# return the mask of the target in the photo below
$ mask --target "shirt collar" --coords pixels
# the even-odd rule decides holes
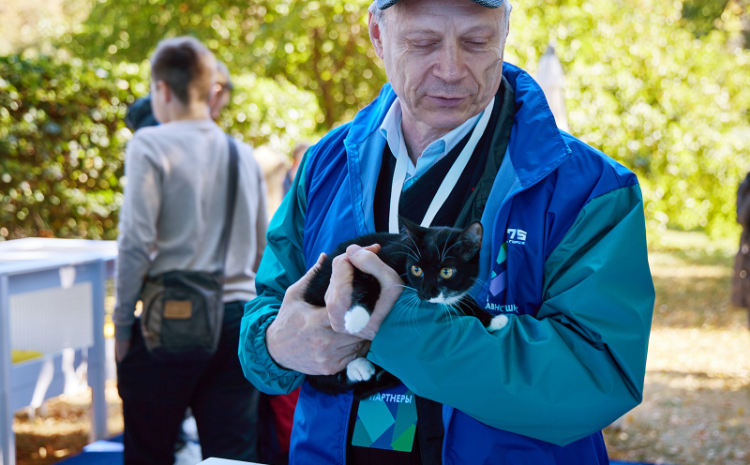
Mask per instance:
[[[435,157],[434,163],[438,161],[453,149],[474,127],[484,112],[484,110],[469,119],[439,139],[431,143],[423,152],[419,157]],[[401,124],[402,120],[402,111],[399,97],[397,97],[388,111],[380,127],[381,134],[385,138],[394,157],[398,157],[401,140],[403,137],[403,133]],[[413,173],[414,165],[409,163],[409,173]]]
[[[382,135],[386,140],[394,156],[398,156],[399,149],[402,136],[401,122],[402,118],[400,99],[397,97],[386,114],[386,115],[380,127],[380,131]]]

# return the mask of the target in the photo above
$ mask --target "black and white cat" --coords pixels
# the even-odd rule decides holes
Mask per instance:
[[[501,329],[509,321],[505,315],[494,316],[478,306],[469,293],[479,274],[479,252],[481,248],[483,228],[480,222],[473,222],[465,230],[443,227],[423,228],[401,217],[401,234],[376,233],[363,236],[342,243],[327,257],[320,270],[311,280],[302,298],[309,304],[325,307],[324,297],[331,278],[333,258],[344,253],[349,245],[356,244],[362,247],[380,243],[381,249],[376,255],[386,264],[398,272],[406,283],[404,292],[413,292],[419,300],[440,305],[439,310],[455,310],[462,314],[477,317],[490,332]],[[307,380],[313,388],[328,394],[338,394],[353,388],[358,398],[397,383],[396,377],[362,357],[354,360],[342,372],[327,376],[308,376]],[[368,323],[381,291],[380,283],[373,277],[355,268],[353,283],[352,305],[345,315],[345,326],[347,331],[353,334],[360,332]]]

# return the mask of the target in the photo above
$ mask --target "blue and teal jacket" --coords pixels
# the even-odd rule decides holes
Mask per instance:
[[[427,304],[416,310],[401,297],[373,339],[368,358],[399,378],[413,393],[443,404],[444,464],[608,464],[601,429],[641,402],[654,293],[648,262],[642,199],[636,175],[605,155],[558,129],[541,89],[527,73],[506,63],[502,73],[515,92],[515,115],[507,150],[483,211],[482,282],[501,279],[504,292],[492,292],[489,284],[474,289],[475,300],[492,312],[508,314],[509,324],[491,334],[474,318],[464,317],[459,325]],[[351,395],[327,396],[310,388],[303,374],[282,368],[270,358],[264,335],[278,312],[286,289],[304,275],[322,252],[329,252],[343,240],[374,232],[373,202],[385,141],[378,130],[396,95],[387,84],[376,100],[358,113],[352,122],[331,131],[307,153],[294,185],[270,223],[267,245],[256,280],[258,297],[247,304],[242,324],[239,354],[246,377],[263,392],[282,395],[302,386],[294,421],[290,457],[293,464],[344,464]],[[398,316],[407,306],[411,312],[409,319]]]

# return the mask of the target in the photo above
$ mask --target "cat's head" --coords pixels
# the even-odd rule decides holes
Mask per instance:
[[[415,290],[420,300],[436,303],[452,305],[461,300],[472,287],[479,272],[479,252],[481,248],[483,229],[479,221],[470,224],[465,230],[442,227],[424,228],[400,217],[404,245],[410,248],[410,252],[407,256],[405,278],[409,286]]]

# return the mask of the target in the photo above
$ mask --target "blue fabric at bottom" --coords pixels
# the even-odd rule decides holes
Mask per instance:
[[[87,446],[81,454],[80,454],[59,462],[59,465],[121,465],[123,462],[123,456],[121,448],[123,439],[121,434],[111,439],[98,441]],[[610,461],[610,465],[653,465],[645,462],[634,462]],[[119,445],[121,451],[116,451]]]
[[[632,462],[614,461],[610,461],[610,465],[654,465],[649,463],[643,462]]]
[[[58,463],[68,465],[121,465],[123,462],[123,436],[119,435],[111,439],[97,441],[85,447],[83,452],[77,455]]]

